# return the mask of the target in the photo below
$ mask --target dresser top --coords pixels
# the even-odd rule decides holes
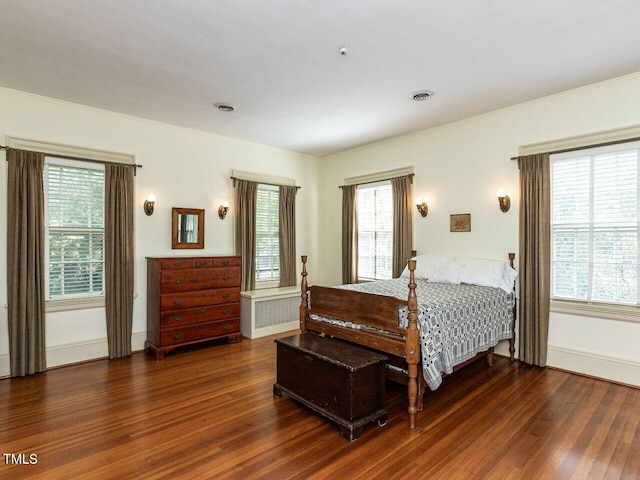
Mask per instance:
[[[240,258],[240,256],[232,255],[188,255],[190,256],[184,255],[174,255],[172,256],[147,256],[144,258],[151,260],[176,260],[174,259],[183,260],[191,259],[212,258]]]

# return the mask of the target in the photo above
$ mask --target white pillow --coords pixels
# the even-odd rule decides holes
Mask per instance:
[[[433,264],[444,262],[453,258],[439,255],[424,254],[411,258],[416,260],[416,269],[414,273],[416,279],[423,279],[428,280],[433,271]],[[402,278],[409,278],[409,273],[408,266],[406,266],[401,275]]]
[[[435,282],[457,284],[461,283],[460,278],[461,265],[452,258],[448,258],[444,260],[430,265],[430,273],[427,279],[431,282]]]
[[[513,291],[514,282],[518,274],[507,262],[494,260],[460,257],[455,257],[456,261],[461,264],[459,280],[462,283],[500,288],[508,292]]]

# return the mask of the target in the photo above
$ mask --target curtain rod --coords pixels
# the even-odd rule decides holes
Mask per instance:
[[[89,162],[100,163],[104,164],[109,163],[128,166],[134,167],[134,169],[143,168],[143,165],[137,164],[132,164],[120,162],[110,162],[102,160],[88,159],[86,158],[76,157],[68,155],[63,155],[44,153],[45,156],[49,157],[75,160]],[[4,145],[0,145],[0,149],[10,150],[12,147],[4,146]],[[41,151],[37,153],[42,153]],[[5,159],[8,161],[8,158]]]
[[[548,153],[549,155],[556,154],[565,153],[575,151],[601,147],[617,144],[629,143],[631,142],[640,141],[640,137],[636,137],[632,138],[626,139],[588,145],[557,150],[548,152],[537,152],[540,153]],[[519,156],[511,157],[511,160],[516,160],[521,157],[525,157],[528,155],[521,155]]]
[[[272,183],[260,181],[254,181],[256,183],[264,185],[276,186],[278,187],[285,186],[289,186],[291,185],[287,185]],[[244,179],[232,176],[230,177],[233,181],[233,185],[235,188],[236,184],[236,181],[239,180],[244,180]],[[301,187],[296,185],[295,187],[297,192]],[[254,180],[245,180],[248,181],[252,181]]]
[[[413,178],[415,174],[411,173],[412,174],[403,175],[395,177],[378,179],[379,180],[374,180],[365,182],[357,183],[346,185],[339,185],[341,186],[337,187],[341,189],[348,186],[357,185],[364,185],[368,184],[394,180],[394,179],[399,178],[409,177],[411,181],[412,184],[413,182]]]

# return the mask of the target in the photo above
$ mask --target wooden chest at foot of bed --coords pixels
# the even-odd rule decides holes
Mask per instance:
[[[284,393],[336,423],[340,428],[341,434],[350,441],[357,439],[366,424],[376,421],[381,425],[386,424],[387,412],[384,407],[385,397],[385,365],[387,357],[338,340],[321,337],[310,333],[303,334],[275,340],[277,347],[277,378],[273,388],[274,396],[279,397]]]

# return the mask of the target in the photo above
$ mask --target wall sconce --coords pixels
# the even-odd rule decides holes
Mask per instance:
[[[498,198],[500,209],[503,212],[508,212],[510,208],[510,197],[505,193],[507,192],[503,189],[499,189],[496,194]]]
[[[226,216],[228,212],[229,208],[229,201],[225,201],[219,206],[218,210],[218,214],[220,219],[223,220]]]
[[[422,217],[426,217],[428,213],[428,207],[426,202],[422,201],[419,197],[416,201],[416,206]]]
[[[153,215],[156,198],[156,196],[152,193],[147,196],[147,198],[144,203],[144,210],[147,216]]]

